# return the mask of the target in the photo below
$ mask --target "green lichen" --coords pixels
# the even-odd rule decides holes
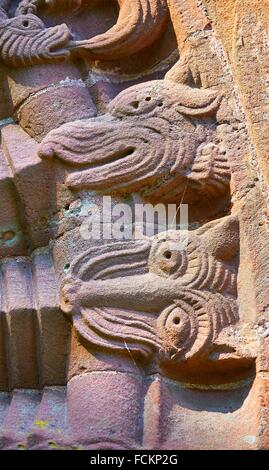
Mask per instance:
[[[57,449],[59,448],[58,444],[54,441],[48,441],[48,443],[49,447],[53,449]]]
[[[36,420],[34,423],[34,425],[38,426],[40,429],[44,429],[48,426],[49,422],[48,421],[40,420]]]
[[[23,443],[18,443],[17,448],[20,450],[26,450],[27,448],[25,444]]]

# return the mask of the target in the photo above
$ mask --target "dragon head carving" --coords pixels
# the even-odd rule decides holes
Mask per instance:
[[[169,18],[167,0],[127,0],[117,0],[119,8],[119,15],[116,24],[107,31],[92,38],[81,41],[75,41],[69,46],[76,52],[95,58],[111,60],[127,57],[151,45],[162,33]],[[26,14],[31,13],[38,14],[39,9],[43,8],[47,8],[51,10],[69,11],[74,11],[83,6],[84,0],[22,0],[18,6],[17,10],[17,14]]]
[[[237,277],[239,241],[239,230],[237,217],[230,216],[220,221],[212,222],[196,230],[188,232],[170,231],[159,235],[152,240],[116,243],[100,247],[97,255],[94,247],[74,260],[67,278],[63,281],[61,306],[63,311],[72,315],[75,327],[83,338],[92,345],[110,350],[128,350],[145,358],[150,359],[154,354],[178,365],[195,361],[209,361],[217,354],[219,359],[238,361],[240,355],[232,341],[232,334],[229,330],[229,344],[219,340],[226,330],[235,326],[240,321],[237,300]]]
[[[70,53],[66,46],[70,42],[71,34],[67,26],[63,24],[48,28],[44,24],[38,17],[33,14],[19,15],[9,19],[3,9],[0,11],[0,58],[5,65],[12,67],[23,67],[66,58]]]
[[[216,91],[197,89],[165,80],[157,80],[133,86],[120,93],[109,105],[107,113],[97,118],[65,124],[49,133],[40,145],[39,154],[41,158],[56,158],[65,163],[70,169],[66,184],[72,189],[86,189],[126,192],[141,191],[145,197],[152,202],[178,202],[185,194],[184,203],[194,203],[204,197],[214,198],[229,192],[230,171],[224,146],[218,137],[214,116],[221,100]]]

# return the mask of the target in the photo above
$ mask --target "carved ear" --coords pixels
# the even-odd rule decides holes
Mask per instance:
[[[171,69],[167,72],[165,76],[165,80],[169,80],[177,84],[182,84],[187,85],[193,87],[198,87],[201,80],[199,72],[196,68],[191,68],[190,63],[191,65],[192,59],[192,49],[187,49],[180,54],[180,58]]]
[[[216,222],[211,222],[207,224],[198,230],[200,236],[201,233],[202,243],[208,253],[218,259],[226,261],[231,261],[238,252],[239,251],[240,237],[239,222],[237,217],[233,216],[228,216]]]
[[[201,117],[215,113],[219,107],[222,96],[215,91],[202,89],[194,88],[184,85],[179,84],[175,86],[178,90],[178,97],[179,97],[177,109],[181,114],[192,117]]]

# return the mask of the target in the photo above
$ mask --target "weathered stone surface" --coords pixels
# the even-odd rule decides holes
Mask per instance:
[[[268,0],[116,0],[112,2],[77,0],[0,0],[0,449],[269,449],[269,342],[268,127]],[[155,203],[159,211],[175,210],[167,232],[167,219],[156,232],[141,234],[146,225],[156,230],[157,218],[135,220],[137,205]],[[89,236],[94,213],[100,223],[96,238]],[[188,221],[181,222],[179,215],[183,203],[188,205]]]

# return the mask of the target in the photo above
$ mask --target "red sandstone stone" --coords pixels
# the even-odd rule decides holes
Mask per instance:
[[[119,0],[115,2],[7,0],[0,1],[0,333],[0,449],[269,449],[268,347],[269,335],[268,140],[268,0],[226,0]],[[188,242],[182,247],[178,229],[140,240],[119,240],[113,231],[110,241],[83,239],[80,229],[91,207],[103,211],[103,196],[111,196],[111,207],[128,202],[131,212],[137,203],[189,204]],[[101,223],[102,232],[112,229],[107,219]]]

